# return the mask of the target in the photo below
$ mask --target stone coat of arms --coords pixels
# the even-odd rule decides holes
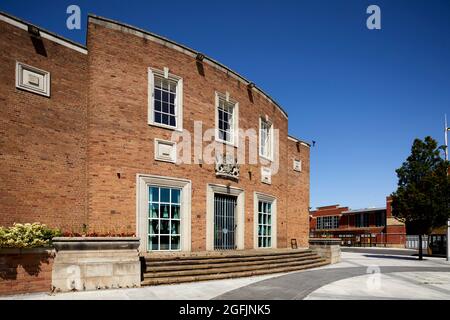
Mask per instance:
[[[229,178],[238,179],[239,179],[240,169],[236,159],[231,155],[216,155],[216,162],[215,166],[216,176],[220,176]]]

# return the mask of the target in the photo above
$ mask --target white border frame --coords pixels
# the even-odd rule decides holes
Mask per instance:
[[[176,163],[177,161],[177,143],[169,140],[165,140],[157,138],[155,138],[154,141],[154,159],[157,161],[159,161],[171,163]],[[173,159],[169,158],[164,158],[158,157],[158,148],[159,144],[161,144],[172,145],[173,149]]]
[[[215,141],[231,146],[238,147],[239,141],[239,104],[237,101],[230,98],[227,100],[226,95],[219,92],[215,90]],[[219,99],[223,99],[228,102],[229,103],[234,104],[233,111],[233,120],[232,135],[231,133],[232,140],[231,142],[223,140],[219,138],[219,117],[218,115]]]
[[[241,189],[233,187],[228,187],[224,185],[211,184],[207,184],[207,188],[206,193],[207,197],[206,218],[206,251],[214,251],[214,196],[216,193],[229,195],[237,197],[237,205],[235,221],[237,226],[235,232],[235,242],[237,250],[243,250],[245,247],[245,192]]]
[[[254,248],[257,249],[262,250],[266,249],[277,248],[277,215],[277,198],[273,196],[262,193],[255,191],[253,197],[254,195],[254,235],[253,240],[254,238]],[[258,246],[258,201],[266,201],[272,203],[272,210],[271,243],[271,247],[264,247],[262,248]]]
[[[302,160],[300,159],[293,159],[293,170],[296,172],[302,172]],[[299,170],[296,169],[296,165],[294,164],[297,162],[299,162]]]
[[[50,97],[51,85],[50,77],[50,72],[28,65],[18,61],[16,61],[16,65],[15,82],[16,88],[20,89],[40,95],[47,97]],[[39,90],[33,87],[28,85],[23,82],[23,70],[27,70],[32,72],[37,73],[43,76],[44,84],[44,91]]]
[[[265,184],[270,185],[272,184],[272,171],[270,167],[261,167],[261,182]],[[268,182],[264,181],[264,176],[268,176]],[[264,172],[265,170],[268,174],[266,174]]]
[[[154,79],[155,75],[165,78],[165,72],[151,67],[149,67],[148,70],[148,124],[154,126],[161,127],[167,129],[178,131],[183,131],[183,79],[180,77],[173,74],[169,73],[167,79],[177,82],[177,91],[175,104],[176,120],[177,124],[175,127],[173,126],[158,123],[154,122]]]
[[[168,177],[143,174],[137,174],[136,179],[136,234],[140,239],[139,251],[143,253],[152,252],[168,252],[191,251],[191,196],[192,184],[190,180]],[[180,250],[165,250],[154,251],[148,250],[148,185],[153,185],[162,187],[177,188],[182,188],[181,195],[180,226]]]

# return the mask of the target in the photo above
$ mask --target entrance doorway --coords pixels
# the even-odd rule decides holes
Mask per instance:
[[[237,226],[236,223],[236,215],[237,197],[228,195],[220,194],[214,194],[214,250],[236,250],[236,240],[235,231]]]

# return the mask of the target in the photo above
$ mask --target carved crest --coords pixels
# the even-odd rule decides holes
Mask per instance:
[[[216,164],[215,166],[216,176],[218,176],[235,179],[239,179],[240,169],[236,159],[231,155],[226,154],[228,155],[216,155]]]

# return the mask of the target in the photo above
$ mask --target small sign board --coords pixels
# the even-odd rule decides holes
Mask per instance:
[[[295,239],[291,239],[291,247],[292,249],[296,249],[298,248],[297,244],[297,240]]]

